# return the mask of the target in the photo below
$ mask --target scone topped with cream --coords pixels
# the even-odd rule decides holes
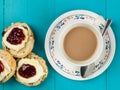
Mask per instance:
[[[29,26],[25,23],[15,23],[13,24],[4,30],[3,35],[3,39],[2,37],[3,41],[2,39],[3,48],[9,52],[15,57],[20,58],[22,58],[26,56],[32,51],[34,44],[34,37],[32,31]]]
[[[0,50],[0,82],[5,82],[11,78],[14,74],[16,69],[16,62],[12,55],[8,53],[8,52],[4,50]]]
[[[47,77],[48,71],[45,61],[40,57],[34,54],[35,53],[30,53],[28,56],[19,60],[18,59],[18,63],[15,77],[17,81],[18,81],[23,84],[29,86],[35,86],[39,84],[43,81],[45,81],[43,80]]]

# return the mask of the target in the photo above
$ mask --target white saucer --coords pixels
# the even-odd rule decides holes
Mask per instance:
[[[59,73],[65,77],[70,79],[77,80],[86,80],[91,79],[99,75],[107,69],[113,59],[115,51],[115,38],[111,28],[110,26],[105,34],[104,39],[104,44],[105,46],[102,54],[100,58],[94,64],[94,68],[89,76],[85,78],[82,78],[80,72],[80,67],[69,64],[63,60],[63,59],[60,53],[61,52],[59,48],[60,42],[60,38],[62,37],[62,33],[64,33],[64,28],[71,23],[75,22],[79,22],[79,20],[81,20],[85,22],[88,22],[96,26],[100,32],[102,32],[105,22],[104,18],[95,13],[89,11],[83,10],[75,10],[66,13],[57,18],[52,24],[49,29],[46,36],[45,43],[45,49],[47,57],[52,67]]]

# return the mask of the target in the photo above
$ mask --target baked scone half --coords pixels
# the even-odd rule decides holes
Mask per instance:
[[[0,82],[4,82],[3,83],[10,79],[15,73],[16,67],[16,62],[12,55],[6,51],[4,50],[0,50]]]
[[[3,49],[4,49],[11,53],[14,57],[18,58],[22,58],[28,55],[32,50],[34,46],[34,36],[32,31],[29,26],[25,23],[22,23],[19,22],[15,23],[10,26],[3,31],[2,36],[2,41]]]
[[[28,56],[19,60],[18,61],[17,69],[16,72],[15,77],[17,81],[25,85],[30,86],[34,86],[38,85],[43,81],[45,81],[43,80],[47,77],[48,73],[48,69],[45,61],[40,57],[33,53],[30,53]]]

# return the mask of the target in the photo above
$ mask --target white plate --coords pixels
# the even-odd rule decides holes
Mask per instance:
[[[47,57],[52,67],[59,73],[65,77],[70,79],[77,80],[86,80],[91,79],[99,75],[104,71],[105,71],[110,64],[114,56],[115,50],[115,38],[111,28],[110,26],[105,34],[104,39],[104,46],[105,46],[102,54],[100,58],[94,62],[94,68],[89,76],[85,78],[82,78],[80,72],[80,67],[69,64],[63,60],[62,56],[61,55],[61,51],[59,47],[60,45],[60,38],[62,37],[62,33],[64,33],[64,28],[68,26],[70,23],[79,22],[80,20],[84,22],[88,22],[96,26],[100,32],[102,32],[105,22],[105,21],[102,17],[95,13],[85,10],[75,10],[66,13],[57,18],[52,24],[49,29],[46,36],[45,43],[45,49]]]

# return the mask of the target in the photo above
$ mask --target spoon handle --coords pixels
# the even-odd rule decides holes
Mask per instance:
[[[111,19],[107,19],[106,24],[103,30],[102,36],[104,36],[105,32],[111,23],[113,21]]]

